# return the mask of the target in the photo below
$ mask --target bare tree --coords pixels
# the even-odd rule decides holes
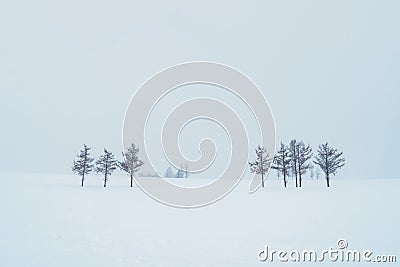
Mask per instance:
[[[343,167],[345,163],[345,158],[341,155],[343,155],[343,152],[338,152],[338,150],[334,148],[329,146],[327,142],[324,144],[319,145],[318,149],[317,154],[315,157],[314,163],[318,165],[325,174],[326,176],[327,187],[331,186],[330,185],[330,176],[331,174],[335,175],[337,172],[337,170]]]
[[[315,176],[314,167],[315,166],[311,165],[310,170],[310,178],[313,179],[314,179]]]
[[[90,152],[91,148],[87,147],[85,143],[83,148],[77,156],[78,159],[73,161],[73,164],[72,171],[82,177],[81,180],[81,186],[83,187],[84,185],[85,175],[89,174],[93,169],[93,164],[91,164],[94,159],[90,157]]]
[[[184,176],[184,169],[182,165],[182,163],[179,168],[178,167],[174,177],[177,178],[183,178]]]
[[[189,176],[189,168],[187,164],[185,164],[184,173],[185,178],[188,178]]]
[[[174,176],[174,174],[172,168],[169,166],[166,171],[165,175],[163,176],[166,178],[173,178]]]
[[[133,178],[134,174],[138,171],[144,163],[143,161],[138,158],[139,148],[135,146],[136,145],[132,143],[127,149],[126,153],[122,152],[123,160],[119,162],[118,163],[118,167],[130,176],[130,186],[133,187]]]
[[[297,150],[296,148],[297,156],[297,161],[299,180],[299,187],[303,186],[302,185],[302,176],[306,173],[308,169],[310,169],[312,165],[308,162],[312,157],[312,149],[309,144],[306,146],[302,141],[297,143]]]
[[[100,157],[96,162],[96,172],[99,173],[103,173],[104,175],[104,186],[105,188],[109,177],[116,168],[117,168],[118,164],[114,157],[113,153],[108,151],[109,150],[104,149],[104,154],[100,156]]]
[[[287,147],[282,143],[281,142],[280,148],[277,152],[274,158],[273,164],[271,168],[277,170],[278,176],[283,175],[284,187],[287,187],[287,176],[289,175],[290,165],[291,160],[289,155],[289,151]]]
[[[276,173],[278,180],[280,180],[281,174],[281,173],[278,169]],[[273,170],[273,165],[271,167]],[[285,187],[286,187],[286,186],[285,185]]]
[[[259,175],[261,174],[262,187],[264,187],[264,177],[265,175],[268,171],[271,166],[271,164],[273,160],[269,155],[266,149],[263,147],[259,145],[255,150],[256,154],[256,158],[254,162],[249,162],[250,168],[250,172]]]
[[[320,174],[320,168],[316,168],[316,172],[315,175],[317,180],[319,180]]]

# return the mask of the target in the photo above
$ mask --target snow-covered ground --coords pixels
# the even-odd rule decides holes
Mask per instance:
[[[84,188],[80,187],[79,177],[70,175],[0,174],[0,266],[97,266],[283,266],[292,264],[277,262],[259,262],[256,254],[267,245],[272,249],[299,250],[309,249],[320,250],[336,247],[338,238],[346,238],[351,249],[370,250],[377,254],[397,255],[397,261],[400,262],[400,233],[399,196],[400,180],[333,180],[331,189],[326,188],[323,180],[305,180],[302,189],[293,188],[293,181],[289,181],[290,188],[283,189],[280,181],[269,177],[265,188],[252,195],[247,194],[248,181],[244,181],[230,194],[219,202],[203,208],[190,210],[167,207],[151,199],[137,188],[130,188],[127,176],[111,176],[108,188],[103,188],[101,176],[89,176]],[[365,264],[331,263],[327,262],[319,265],[363,266]],[[387,263],[382,265],[395,266],[399,263]],[[192,183],[189,178],[185,183]],[[294,263],[301,266],[305,264]]]

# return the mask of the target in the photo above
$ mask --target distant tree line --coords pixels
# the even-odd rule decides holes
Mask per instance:
[[[283,183],[284,187],[287,187],[288,177],[292,178],[295,182],[295,187],[302,187],[303,178],[309,170],[311,178],[319,178],[321,169],[325,176],[327,187],[330,187],[330,180],[332,175],[336,175],[337,171],[343,167],[345,163],[345,158],[343,157],[343,153],[325,143],[318,146],[318,149],[316,154],[313,159],[313,152],[311,146],[304,143],[304,142],[293,139],[286,146],[282,141],[274,156],[270,156],[266,149],[260,145],[255,150],[256,158],[253,162],[249,162],[250,168],[250,172],[261,176],[261,184],[263,188],[264,186],[265,175],[269,170],[271,168],[277,171],[278,178],[283,176]],[[317,168],[315,173],[313,162]]]
[[[183,166],[184,165],[180,165],[180,167],[176,169],[175,167],[175,172],[172,167],[168,167],[164,175],[164,178],[188,178],[189,176],[189,170],[187,165]]]
[[[137,174],[139,175],[137,176],[142,177],[149,177],[160,178],[160,175],[157,173],[156,172],[152,173],[145,173],[141,172]]]
[[[116,160],[114,154],[106,149],[105,148],[102,155],[93,164],[94,158],[92,158],[90,152],[91,148],[85,145],[78,155],[77,154],[77,159],[73,161],[72,171],[80,176],[81,176],[81,186],[84,187],[85,176],[94,171],[104,175],[104,181],[103,186],[106,187],[108,180],[111,175],[117,168],[129,175],[130,179],[130,186],[133,187],[133,177],[136,172],[138,172],[144,163],[143,161],[138,158],[139,149],[133,143],[127,148],[126,153],[122,152],[122,160],[120,161]]]

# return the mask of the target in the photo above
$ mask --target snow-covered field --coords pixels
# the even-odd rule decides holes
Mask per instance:
[[[154,201],[137,188],[130,188],[127,176],[111,176],[108,188],[102,188],[101,176],[89,176],[84,188],[80,187],[79,176],[25,174],[0,174],[0,266],[97,266],[283,266],[292,264],[277,262],[259,262],[256,253],[267,245],[272,249],[299,250],[310,249],[321,250],[336,246],[338,238],[345,238],[352,249],[369,249],[378,254],[396,255],[399,263],[400,257],[400,233],[399,196],[400,180],[333,180],[331,189],[326,188],[323,180],[305,180],[303,189],[293,188],[293,182],[289,180],[290,188],[282,189],[281,181],[268,177],[265,188],[252,195],[247,194],[248,181],[244,181],[225,198],[210,206],[192,210],[171,208]],[[321,266],[350,265],[363,266],[364,264],[333,263],[325,262]],[[387,263],[382,265],[397,266],[398,263]]]

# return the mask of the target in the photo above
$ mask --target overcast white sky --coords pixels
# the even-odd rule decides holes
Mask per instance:
[[[286,142],[295,137],[313,145],[326,141],[344,151],[347,161],[346,168],[340,173],[340,177],[399,177],[394,168],[398,163],[400,147],[399,105],[400,91],[400,1],[196,1],[49,1],[2,1],[0,5],[0,71],[1,171],[69,173],[72,160],[84,142],[93,147],[93,153],[97,156],[105,146],[119,154],[122,144],[122,123],[125,110],[133,93],[148,77],[168,66],[194,60],[216,61],[237,68],[254,80],[267,97],[276,120],[277,138]]]

